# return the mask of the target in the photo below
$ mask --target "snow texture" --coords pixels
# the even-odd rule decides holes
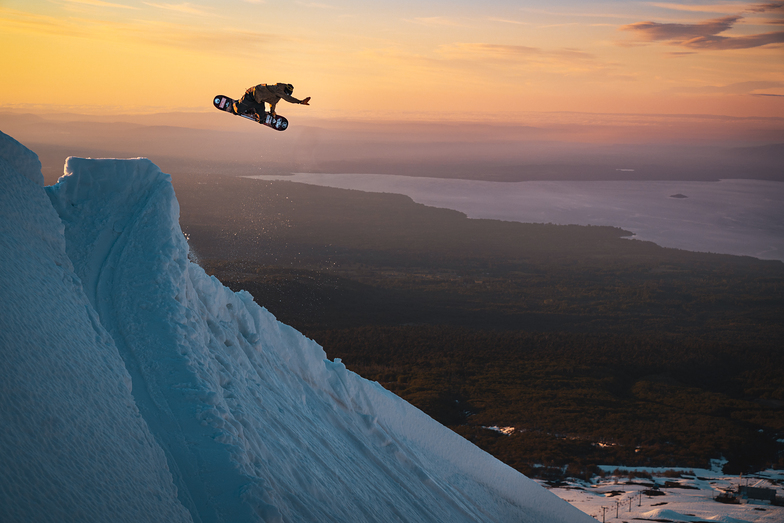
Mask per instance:
[[[8,172],[7,176],[11,176],[11,171],[5,171],[9,167],[13,171],[27,178],[40,186],[44,186],[44,179],[41,170],[41,164],[38,156],[11,137],[0,132],[0,159],[7,163],[3,167],[3,171]]]
[[[0,376],[0,522],[49,522],[53,521],[178,522],[192,521],[190,516],[179,503],[166,460],[137,409],[130,390],[130,378],[114,344],[82,290],[82,285],[67,255],[62,223],[45,194],[37,156],[0,132],[0,304],[0,349],[2,356]]]
[[[246,292],[232,292],[188,259],[188,246],[177,221],[179,209],[169,177],[147,159],[124,160],[68,158],[61,181],[43,190],[3,163],[2,252],[3,298],[3,354],[13,362],[2,369],[3,425],[0,486],[0,512],[15,498],[5,522],[46,520],[36,498],[51,497],[53,505],[79,493],[71,504],[58,509],[75,521],[121,520],[91,513],[106,509],[106,494],[118,498],[111,511],[136,521],[182,521],[190,515],[195,522],[409,521],[588,522],[593,519],[484,452],[391,393],[347,370],[340,360],[329,361],[321,347],[276,319]],[[43,470],[46,457],[55,457],[58,463]],[[2,145],[5,155],[19,146]],[[66,489],[78,481],[74,495]]]

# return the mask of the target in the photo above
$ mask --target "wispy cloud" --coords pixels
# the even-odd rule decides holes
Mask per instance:
[[[104,7],[126,9],[137,9],[136,7],[120,4],[102,1],[103,0],[62,0],[63,2],[71,4],[76,4],[92,6],[99,7]]]
[[[503,69],[506,73],[538,71],[565,76],[586,75],[596,75],[613,76],[619,79],[629,78],[618,74],[617,65],[602,60],[593,54],[574,48],[564,48],[549,50],[536,47],[485,43],[456,43],[440,46],[437,53],[446,60],[458,63],[472,63],[477,65],[471,67],[492,66]]]
[[[682,42],[695,38],[712,36],[728,30],[742,17],[738,15],[734,15],[695,24],[663,23],[648,21],[635,23],[623,26],[619,29],[633,32],[641,39],[649,41],[653,41],[664,40]]]
[[[191,50],[197,49],[203,51],[214,53],[222,53],[228,51],[254,53],[287,39],[279,35],[229,28],[210,29],[159,22],[147,22],[119,26],[118,31],[122,36],[150,42],[155,44]]]
[[[685,92],[707,94],[759,94],[754,91],[773,89],[784,88],[784,83],[776,81],[745,81],[719,86],[704,86],[680,88],[679,92]]]
[[[696,5],[667,2],[649,2],[648,5],[665,9],[689,12],[718,13],[733,14],[749,12],[758,13],[772,12],[779,10],[784,10],[784,2],[771,2],[754,4],[750,5],[747,3],[725,3],[703,4]]]
[[[767,33],[747,36],[729,37],[716,35],[701,37],[697,37],[682,43],[682,45],[695,49],[716,50],[745,49],[760,47],[773,44],[784,44],[784,31],[778,31]]]
[[[524,79],[533,82],[556,78],[560,81],[564,77],[573,78],[627,80],[632,78],[622,73],[619,64],[606,61],[592,54],[576,48],[544,49],[539,47],[476,42],[459,42],[437,46],[432,54],[415,54],[399,48],[371,49],[363,51],[362,58],[371,61],[375,65],[383,64],[384,70],[392,70],[402,66],[408,70],[414,68],[431,73],[444,74],[452,79],[455,75],[475,77],[489,76],[502,81],[512,81],[517,84]]]
[[[482,43],[457,43],[453,44],[440,46],[441,53],[452,57],[467,57],[479,55],[490,56],[507,59],[518,59],[522,58],[526,59],[535,56],[543,55],[543,52],[541,48],[518,45],[509,45]]]
[[[437,16],[435,17],[423,17],[410,19],[407,21],[421,25],[432,26],[462,27],[466,25],[453,19],[446,17]]]
[[[527,22],[523,22],[516,20],[505,19],[493,17],[488,17],[487,20],[492,22],[496,22],[508,24],[519,25],[531,25],[531,24]]]
[[[748,4],[730,4],[726,3],[712,4],[693,5],[665,2],[650,2],[648,5],[665,9],[678,11],[712,13],[737,13],[742,12],[748,9]]]
[[[320,9],[327,9],[331,10],[333,9],[337,9],[335,6],[323,3],[313,2],[297,2],[298,5],[302,5],[304,7]]]
[[[213,11],[202,8],[186,2],[179,4],[163,4],[148,2],[143,2],[145,5],[156,8],[171,11],[187,14],[201,16],[210,16],[214,15]]]
[[[747,11],[759,13],[779,11],[784,11],[784,2],[770,2],[762,4],[757,4],[746,9]]]
[[[737,14],[693,24],[667,23],[661,23],[649,21],[620,26],[620,30],[631,32],[641,41],[648,42],[662,41],[669,44],[700,50],[714,50],[745,49],[784,43],[784,31],[772,32],[752,35],[734,36],[725,36],[720,34],[729,30],[744,17]],[[759,9],[771,9],[770,5],[766,4]]]
[[[88,36],[87,24],[79,24],[72,21],[66,21],[61,18],[31,13],[4,8],[0,5],[0,29],[7,31],[44,35],[67,36]]]
[[[197,49],[210,53],[239,52],[255,53],[287,40],[286,36],[228,28],[213,29],[156,21],[132,20],[125,22],[98,21],[86,18],[66,18],[35,14],[7,9],[0,7],[0,31],[10,31],[48,36],[88,38],[98,41],[129,40],[135,43],[143,42],[170,47],[192,50]]]
[[[576,12],[572,10],[562,11],[555,11],[533,8],[521,7],[520,10],[528,13],[551,16],[566,17],[598,18],[614,18],[629,19],[628,15],[619,13],[614,13],[606,12],[602,13],[580,12]]]

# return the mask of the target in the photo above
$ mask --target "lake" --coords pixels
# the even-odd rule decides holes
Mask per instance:
[[[677,181],[548,181],[496,182],[370,174],[341,174],[297,173],[289,176],[261,175],[252,178],[267,180],[283,180],[314,185],[363,191],[403,194],[422,204],[461,211],[471,218],[482,218],[531,223],[542,223],[615,226],[632,232],[635,239],[651,241],[661,246],[696,251],[751,256],[762,259],[784,260],[784,183],[758,180],[724,180],[711,182]]]

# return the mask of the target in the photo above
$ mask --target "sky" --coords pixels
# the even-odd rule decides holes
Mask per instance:
[[[749,118],[784,117],[784,2],[501,0],[372,0],[273,1],[269,0],[0,0],[0,108],[111,114],[171,111],[212,112],[211,100],[216,93],[239,97],[251,84],[284,82],[294,84],[296,98],[312,97],[311,106],[286,107],[285,115],[324,118],[406,119],[512,121],[530,112],[564,112],[666,115],[695,114]]]

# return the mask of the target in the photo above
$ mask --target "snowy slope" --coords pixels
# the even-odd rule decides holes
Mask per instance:
[[[633,467],[619,471],[617,466],[600,466],[607,474],[603,477],[596,476],[587,481],[572,478],[558,487],[553,487],[551,491],[601,521],[603,514],[608,522],[614,520],[617,513],[622,521],[638,520],[651,521],[739,523],[781,523],[784,519],[784,507],[773,505],[769,501],[746,500],[739,504],[719,503],[715,499],[718,495],[727,492],[736,492],[739,484],[752,485],[777,491],[777,495],[781,496],[784,472],[773,470],[762,471],[750,476],[728,476],[721,471],[726,461],[713,460],[711,469],[684,469]],[[653,485],[659,486],[658,495],[652,496],[648,495]],[[631,472],[638,476],[630,479]]]
[[[92,160],[68,158],[65,177],[46,191],[64,226],[65,250],[79,280],[70,291],[90,300],[82,308],[98,311],[94,323],[125,363],[125,369],[103,373],[119,390],[130,373],[134,400],[156,442],[163,450],[181,503],[197,522],[302,521],[412,521],[586,522],[594,520],[464,440],[386,390],[348,371],[339,360],[331,362],[316,343],[280,323],[245,292],[233,293],[188,260],[188,247],[179,227],[177,202],[169,178],[148,160]],[[42,291],[33,293],[42,306],[57,307],[58,295]],[[61,232],[50,229],[53,241],[62,242]],[[44,190],[31,186],[39,201]],[[36,268],[48,276],[53,267]],[[19,254],[23,266],[28,254]]]
[[[64,229],[44,190],[38,157],[13,140],[0,132],[0,326],[0,511],[0,522],[124,521],[131,523],[143,521],[182,522],[192,520],[178,500],[164,455],[140,416],[129,388],[130,378],[113,343],[87,299],[65,251]]]

